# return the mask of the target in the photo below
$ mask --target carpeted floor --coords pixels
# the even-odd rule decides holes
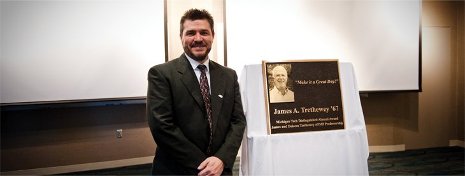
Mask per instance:
[[[464,148],[460,147],[442,147],[440,148],[432,148],[426,149],[410,150],[398,152],[370,153],[368,160],[369,171],[370,175],[464,175],[464,170],[465,166],[464,159]],[[145,164],[143,165],[129,166],[125,167],[108,169],[79,172],[64,174],[67,175],[150,175],[151,164]],[[239,160],[237,158],[234,168],[234,174],[238,174]]]
[[[446,147],[442,148],[436,148],[413,150],[409,150],[401,152],[379,153],[370,153],[370,156],[368,160],[369,170],[370,175],[464,175],[464,148],[458,147]]]

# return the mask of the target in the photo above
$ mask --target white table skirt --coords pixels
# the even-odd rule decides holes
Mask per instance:
[[[368,175],[368,166],[367,161],[369,154],[367,137],[364,119],[357,86],[352,64],[340,62],[340,72],[341,88],[343,99],[345,126],[344,130],[291,133],[267,135],[267,126],[264,95],[262,69],[261,65],[246,65],[242,72],[240,82],[243,105],[247,120],[247,127],[242,146],[240,174],[243,175]]]

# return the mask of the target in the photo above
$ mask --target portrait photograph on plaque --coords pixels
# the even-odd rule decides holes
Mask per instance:
[[[321,59],[319,60],[291,60],[275,62],[262,61],[262,66],[263,70],[265,95],[267,118],[268,134],[332,130],[345,129],[341,88],[339,76],[339,64],[337,59]]]

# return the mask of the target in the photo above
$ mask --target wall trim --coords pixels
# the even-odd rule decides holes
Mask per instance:
[[[449,140],[449,146],[458,146],[464,148],[465,148],[464,146],[465,142],[460,140]]]
[[[136,165],[147,164],[152,163],[154,156],[146,156],[148,157],[143,157],[127,159],[109,161],[99,162],[80,164],[61,166],[42,168],[31,169],[11,171],[4,172],[0,172],[0,175],[46,175],[61,174],[75,172],[94,170],[113,168],[120,167]]]
[[[392,152],[401,151],[405,151],[405,144],[400,144],[398,145],[391,145],[375,146],[369,146],[369,151],[370,153],[374,152],[372,153],[383,152]]]

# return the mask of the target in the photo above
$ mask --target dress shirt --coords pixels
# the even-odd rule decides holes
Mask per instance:
[[[199,63],[199,62],[191,58],[186,54],[185,55],[187,58],[193,69],[199,83],[200,85],[200,77],[201,73],[200,69],[196,68],[198,67],[198,65],[202,64],[206,66],[206,71],[205,69],[207,80],[208,80],[209,88],[209,92],[211,95],[211,85],[209,69],[209,60],[208,56],[207,58],[203,63]]]
[[[294,100],[294,92],[288,89],[287,88],[287,92],[283,95],[278,89],[274,87],[274,88],[269,91],[270,97],[270,101],[271,103],[284,102],[293,102]]]

